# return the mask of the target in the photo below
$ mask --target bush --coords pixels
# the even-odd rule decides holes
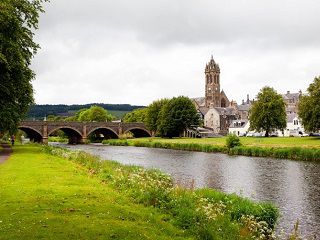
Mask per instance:
[[[234,147],[241,146],[241,143],[239,137],[234,134],[229,134],[226,140],[226,145],[228,149],[230,149]]]
[[[120,134],[119,137],[120,140],[133,139],[134,137],[134,135],[130,132],[126,132],[128,133]]]

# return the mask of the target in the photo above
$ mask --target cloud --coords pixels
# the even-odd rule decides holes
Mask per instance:
[[[55,0],[45,6],[47,12],[40,17],[40,29],[35,36],[42,48],[34,60],[33,66],[38,76],[34,82],[36,102],[41,103],[80,103],[97,102],[147,104],[158,98],[185,95],[192,97],[204,95],[204,67],[212,53],[221,68],[222,87],[230,98],[240,101],[248,92],[252,97],[263,85],[270,85],[280,91],[305,89],[315,75],[319,75],[320,49],[320,34],[318,30],[320,2],[315,0],[298,1],[294,0],[279,1],[273,0],[266,1],[242,0],[235,1],[185,0],[161,0],[155,1],[139,0],[127,1],[93,0],[89,1],[77,0]]]

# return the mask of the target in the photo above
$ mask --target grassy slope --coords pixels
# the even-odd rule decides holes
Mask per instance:
[[[299,147],[320,148],[320,138],[312,137],[284,137],[266,138],[244,137],[240,138],[242,144],[246,146],[277,147]],[[161,142],[169,142],[186,143],[190,143],[209,144],[223,146],[226,142],[226,137],[222,137],[220,138],[178,138],[170,139],[154,138],[154,140]],[[127,140],[129,141],[143,141],[151,138],[140,138],[138,139]]]
[[[0,239],[131,239],[187,239],[182,231],[163,221],[166,218],[154,209],[131,203],[130,199],[120,195],[117,191],[101,183],[98,178],[89,176],[86,170],[73,163],[61,158],[41,153],[39,148],[34,146],[16,146],[12,157],[5,163],[0,166]]]

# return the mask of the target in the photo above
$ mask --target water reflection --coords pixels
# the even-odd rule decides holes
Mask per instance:
[[[317,234],[320,230],[320,164],[308,162],[261,158],[254,158],[239,156],[229,156],[222,154],[217,154],[146,148],[101,146],[87,145],[78,146],[66,146],[73,149],[81,149],[100,156],[104,159],[115,160],[124,164],[138,165],[150,168],[158,168],[172,175],[177,182],[189,185],[194,183],[196,187],[208,187],[220,190],[229,193],[236,193],[255,200],[266,201],[270,201],[278,205],[282,214],[278,227],[287,230],[292,228],[298,218],[301,223],[301,229],[304,234]]]

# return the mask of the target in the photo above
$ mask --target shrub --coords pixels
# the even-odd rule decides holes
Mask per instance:
[[[237,146],[241,146],[241,143],[239,137],[234,134],[229,134],[226,140],[226,145],[228,149],[230,149]]]
[[[120,140],[133,139],[134,137],[134,135],[130,132],[126,132],[128,133],[120,134],[119,137]]]

